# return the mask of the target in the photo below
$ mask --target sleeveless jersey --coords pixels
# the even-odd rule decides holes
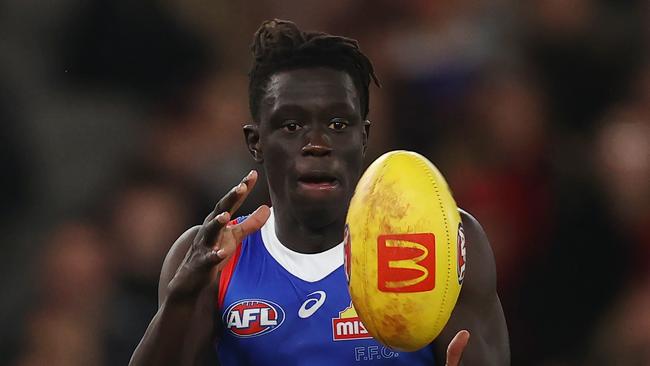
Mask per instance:
[[[240,245],[221,273],[218,298],[223,327],[223,333],[216,347],[221,366],[262,365],[430,365],[434,364],[432,346],[415,352],[404,352],[391,350],[370,337],[352,306],[343,265],[343,243],[327,251],[316,254],[305,254],[294,252],[282,245],[275,235],[274,212],[260,230],[248,236]]]

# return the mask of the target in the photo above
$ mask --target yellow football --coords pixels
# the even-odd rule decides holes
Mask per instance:
[[[417,153],[405,151],[393,151],[383,155],[371,164],[358,183],[347,214],[345,240],[345,263],[353,305],[366,329],[374,338],[390,348],[405,351],[415,351],[431,343],[446,325],[460,292],[465,270],[465,240],[458,208],[443,176],[431,162]]]

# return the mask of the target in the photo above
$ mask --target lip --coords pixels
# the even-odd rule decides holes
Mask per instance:
[[[340,185],[339,185],[338,181],[328,182],[322,182],[316,183],[298,181],[298,186],[305,190],[324,191],[329,191],[337,189]]]
[[[311,171],[299,175],[297,181],[298,190],[306,194],[313,195],[319,195],[337,191],[342,187],[338,178],[334,175],[327,172],[319,171]]]

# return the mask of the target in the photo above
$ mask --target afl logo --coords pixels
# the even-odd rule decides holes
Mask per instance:
[[[457,271],[459,284],[462,284],[465,276],[466,266],[466,241],[463,227],[461,222],[461,224],[459,224],[457,240],[457,248],[458,262]]]
[[[231,332],[234,336],[242,338],[255,337],[269,333],[281,326],[284,320],[285,316],[284,310],[278,305],[270,301],[255,299],[246,299],[237,302],[229,306],[224,313],[223,322],[227,330]]]

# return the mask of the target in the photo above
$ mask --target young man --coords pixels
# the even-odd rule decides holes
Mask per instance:
[[[131,365],[178,365],[203,363],[217,353],[221,365],[355,365],[360,364],[459,365],[461,353],[467,365],[509,365],[509,349],[505,319],[496,291],[496,277],[492,252],[482,229],[475,219],[462,210],[461,215],[466,231],[468,267],[462,292],[449,323],[431,346],[416,352],[396,352],[382,346],[369,337],[358,321],[348,293],[344,272],[342,242],[347,209],[357,181],[360,177],[370,129],[368,88],[371,81],[376,79],[370,62],[353,40],[321,33],[302,32],[291,21],[265,21],[255,35],[249,90],[250,108],[254,123],[243,126],[249,152],[266,172],[273,210],[263,205],[245,219],[232,220],[232,216],[258,181],[254,170],[221,199],[202,225],[191,228],[176,241],[164,262],[159,285],[159,309],[132,357]]]

